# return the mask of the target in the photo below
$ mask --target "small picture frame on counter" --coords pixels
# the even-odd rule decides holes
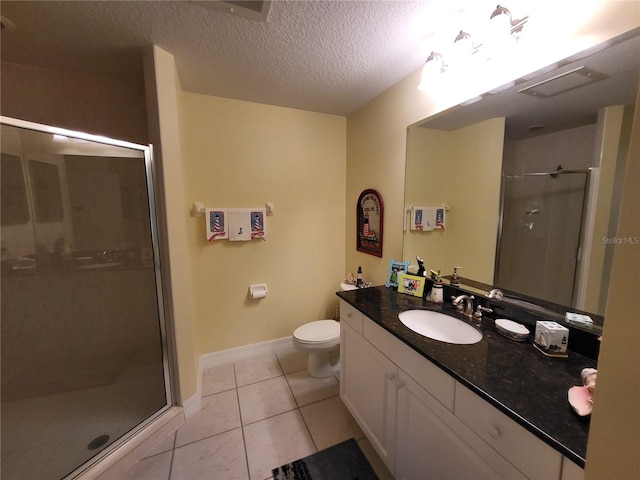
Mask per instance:
[[[398,292],[415,296],[422,297],[424,292],[425,284],[427,279],[425,277],[421,277],[404,273],[399,275],[398,276]]]
[[[388,279],[387,277],[386,287],[398,287],[398,276],[404,273],[408,273],[409,261],[402,262],[391,259],[390,261],[389,268]]]

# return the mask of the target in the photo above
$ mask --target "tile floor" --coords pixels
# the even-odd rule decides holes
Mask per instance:
[[[215,480],[238,479],[264,480],[272,478],[271,469],[354,437],[381,479],[393,479],[340,399],[338,378],[314,379],[306,371],[306,355],[291,349],[284,349],[275,353],[204,370],[202,381],[202,409],[128,471],[128,479],[176,480],[181,479],[211,479]]]

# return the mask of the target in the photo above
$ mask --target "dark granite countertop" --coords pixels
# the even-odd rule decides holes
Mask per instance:
[[[428,302],[423,298],[400,294],[385,285],[346,292],[337,292],[338,296],[466,386],[538,437],[583,468],[585,464],[589,425],[589,417],[580,417],[573,410],[567,400],[567,390],[575,385],[581,385],[581,370],[587,367],[596,368],[596,360],[569,350],[568,358],[553,358],[545,356],[533,347],[531,334],[527,342],[516,342],[508,339],[497,332],[492,319],[485,315],[480,328],[483,334],[483,340],[473,345],[456,345],[433,340],[418,334],[403,325],[398,318],[398,312],[414,308],[426,308],[447,313],[462,319],[469,320],[456,312],[450,302],[439,305]]]

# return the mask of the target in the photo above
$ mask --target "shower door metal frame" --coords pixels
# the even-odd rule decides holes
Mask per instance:
[[[0,124],[53,135],[60,135],[96,143],[135,150],[142,152],[144,158],[147,183],[147,189],[151,236],[154,264],[154,271],[160,332],[166,405],[145,419],[113,443],[68,474],[66,478],[74,478],[125,444],[129,439],[149,425],[173,406],[176,395],[176,383],[170,374],[175,371],[175,360],[170,352],[168,343],[169,339],[167,325],[167,320],[170,315],[165,309],[165,305],[163,293],[165,287],[162,280],[163,273],[169,275],[161,264],[160,257],[158,212],[155,194],[156,167],[153,156],[153,146],[134,143],[110,138],[22,120],[0,115]]]
[[[497,287],[497,281],[500,263],[500,253],[502,238],[504,206],[506,183],[508,177],[547,176],[556,176],[566,174],[586,174],[584,193],[584,199],[581,214],[580,228],[577,257],[574,273],[574,280],[572,294],[572,307],[576,302],[576,298],[579,287],[580,279],[578,275],[580,268],[580,263],[583,257],[583,252],[585,237],[585,221],[589,207],[590,200],[589,196],[592,168],[587,169],[565,170],[559,170],[551,172],[514,173],[512,174],[502,173],[501,184],[497,238],[495,254],[493,282]]]

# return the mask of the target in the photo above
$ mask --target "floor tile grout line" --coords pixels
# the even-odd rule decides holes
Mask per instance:
[[[167,480],[171,480],[171,477],[173,468],[173,464],[175,453],[175,446],[177,442],[177,432],[174,432],[173,437],[174,435],[173,441],[173,445],[171,451],[171,456]]]
[[[236,386],[236,398],[239,416],[240,424],[240,429],[242,437],[242,441],[244,454],[247,476],[250,480],[251,473],[249,463],[247,446],[244,428],[242,418],[242,412],[240,404],[240,400],[238,390],[239,388],[237,379],[235,363],[232,364],[234,376],[234,382]]]
[[[286,383],[288,387],[292,397],[298,409],[300,408],[300,405],[297,398],[296,398],[288,378],[287,379],[287,375],[284,375],[284,378]]]
[[[173,449],[174,451],[178,449],[183,449],[181,448],[186,447],[205,440],[209,439],[213,437],[231,432],[240,428],[242,428],[242,424],[240,426],[221,431],[213,434],[209,435],[203,437],[189,442],[181,445],[176,445]]]
[[[174,440],[172,446],[166,450],[155,453],[151,455],[147,455],[140,458],[140,460],[144,460],[158,456],[169,452],[175,449],[175,439],[177,435],[175,430],[172,434],[173,436],[174,434]]]
[[[282,374],[275,375],[271,377],[266,378],[255,381],[242,385],[237,386],[236,388],[243,388],[249,386],[254,385],[258,383],[276,378],[280,377],[285,375],[281,373]]]
[[[245,425],[241,425],[242,428],[250,426],[263,421],[271,419],[284,414],[292,412],[296,410],[300,410],[300,407],[296,407],[289,410],[288,410],[275,414],[253,421]]]
[[[314,439],[309,426],[300,408],[299,410],[298,408],[300,416],[301,417],[306,429],[310,439],[314,447],[315,451],[316,454],[319,450],[315,440]]]
[[[233,390],[237,390],[237,387],[233,387],[226,389],[210,393],[202,394],[201,393],[201,398],[204,398],[221,393],[227,392]]]

